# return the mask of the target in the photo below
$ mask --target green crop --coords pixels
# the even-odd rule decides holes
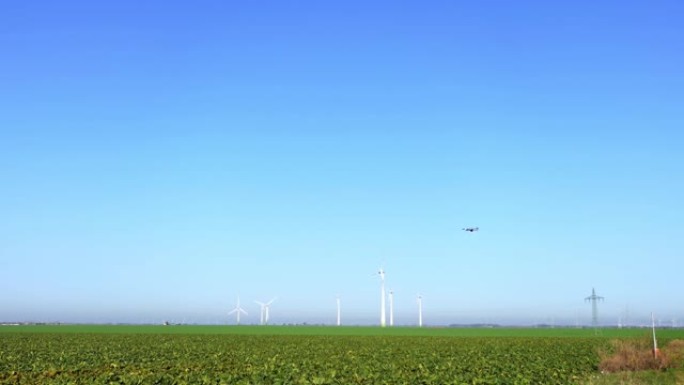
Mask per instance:
[[[299,335],[104,333],[0,333],[0,384],[551,384],[578,384],[595,371],[598,362],[597,347],[606,343],[606,339],[578,337],[469,337],[365,335]]]
[[[61,334],[74,333],[81,334],[85,333],[94,334],[191,334],[195,335],[204,334],[215,335],[219,334],[256,335],[303,335],[340,336],[408,336],[473,337],[541,337],[564,338],[615,338],[650,337],[650,328],[609,328],[601,329],[597,335],[593,329],[587,328],[471,328],[431,327],[420,328],[412,327],[393,327],[389,328],[350,326],[337,327],[323,326],[256,326],[248,325],[236,326],[214,325],[176,325],[172,326],[152,325],[38,325],[0,326],[0,336],[5,333],[57,333]],[[658,338],[671,339],[684,339],[684,329],[662,329],[658,331]]]

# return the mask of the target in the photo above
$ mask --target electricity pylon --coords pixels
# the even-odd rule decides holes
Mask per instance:
[[[596,289],[592,288],[592,295],[585,298],[585,302],[587,301],[591,301],[592,305],[592,325],[595,330],[597,329],[598,325],[598,313],[597,302],[599,301],[603,301],[604,297],[596,295],[595,290]]]

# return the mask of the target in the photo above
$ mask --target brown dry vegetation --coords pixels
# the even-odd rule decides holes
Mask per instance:
[[[680,367],[684,367],[684,340],[672,340],[664,349],[664,350],[675,366]]]
[[[602,372],[611,372],[653,370],[664,370],[670,368],[680,367],[684,366],[684,340],[674,340],[658,351],[654,356],[650,339],[639,339],[637,340],[617,340],[611,341],[611,350],[599,352],[601,359],[599,367]]]

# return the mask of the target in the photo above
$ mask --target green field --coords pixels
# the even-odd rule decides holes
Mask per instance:
[[[651,330],[647,328],[611,328],[599,329],[598,333],[589,328],[508,328],[504,327],[476,328],[426,327],[422,328],[410,327],[398,327],[384,328],[364,326],[258,326],[246,325],[236,326],[214,325],[174,325],[170,326],[154,325],[90,325],[69,324],[65,325],[34,325],[0,326],[0,335],[4,333],[68,333],[121,334],[232,334],[255,335],[304,335],[345,336],[430,336],[453,337],[546,337],[561,338],[565,337],[608,338],[625,338],[650,336]],[[658,337],[665,339],[684,338],[684,329],[658,329]]]
[[[597,375],[598,349],[607,346],[609,339],[648,336],[648,329],[605,329],[597,336],[591,329],[458,328],[294,327],[274,326],[136,326],[80,325],[46,325],[42,326],[0,326],[0,384],[405,384],[583,384]],[[659,334],[662,341],[684,337],[684,330],[664,330]]]

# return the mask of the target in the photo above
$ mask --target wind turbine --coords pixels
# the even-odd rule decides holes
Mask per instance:
[[[261,315],[260,324],[263,325],[267,325],[269,320],[269,313],[270,305],[278,298],[274,298],[269,301],[269,302],[265,303],[258,301],[254,301],[261,306]]]
[[[254,302],[260,305],[260,325],[264,325],[264,317],[266,304],[262,302],[258,301],[256,301]]]
[[[240,300],[239,295],[237,299],[237,304],[235,308],[227,314],[230,315],[236,312],[236,324],[239,325],[240,325],[240,314],[243,313],[244,315],[248,315],[248,314],[245,310],[241,308],[240,304]]]
[[[340,326],[341,324],[341,301],[339,296],[338,295],[336,299],[337,311],[337,326]]]
[[[419,294],[417,297],[418,309],[419,317],[419,321],[418,326],[421,327],[423,326],[422,307],[422,296]]]
[[[389,324],[390,326],[394,326],[393,304],[393,295],[394,293],[392,289],[390,289],[389,294]]]
[[[385,299],[386,295],[385,290],[385,271],[381,267],[378,273],[380,275],[381,281],[381,303],[380,322],[380,326],[385,328],[386,324],[386,310]]]

